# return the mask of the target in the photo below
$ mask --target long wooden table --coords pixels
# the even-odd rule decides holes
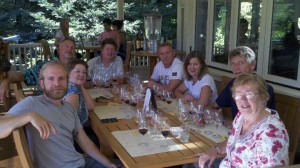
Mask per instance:
[[[115,153],[127,168],[137,168],[141,167],[145,168],[149,167],[153,168],[166,167],[196,162],[198,161],[198,158],[193,156],[196,154],[202,152],[206,150],[210,147],[216,145],[214,142],[200,134],[192,130],[191,130],[190,134],[190,138],[188,143],[181,143],[178,139],[174,138],[174,141],[179,144],[184,148],[181,150],[154,154],[143,156],[136,157],[132,157],[120,143],[112,134],[112,132],[117,131],[137,129],[137,125],[134,119],[121,119],[117,122],[111,123],[102,123],[99,119],[95,112],[90,112],[91,127],[95,132],[99,139],[101,152],[109,158],[112,158]],[[162,114],[168,118],[172,126],[177,126],[181,124],[176,117],[166,113]]]

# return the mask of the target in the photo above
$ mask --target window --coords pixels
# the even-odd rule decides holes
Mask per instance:
[[[229,71],[228,58],[228,52],[237,46],[242,45],[246,45],[253,49],[257,56],[257,62],[256,73],[260,75],[270,82],[294,88],[300,89],[299,51],[300,47],[300,0],[270,0],[266,1],[260,0],[215,0],[207,1],[207,13],[200,15],[198,9],[205,9],[205,4],[203,5],[204,0],[197,0],[196,32],[195,49],[205,46],[199,42],[201,38],[200,34],[204,34],[205,41],[206,45],[205,49],[206,63],[211,67],[225,71]],[[203,22],[203,18],[207,18],[206,33],[202,33],[204,29],[199,22]]]

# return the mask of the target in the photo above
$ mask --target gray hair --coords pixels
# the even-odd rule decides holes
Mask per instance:
[[[256,61],[256,56],[252,49],[246,46],[239,46],[235,48],[229,53],[228,58],[229,58],[229,62],[233,57],[240,56],[245,56],[248,63],[252,63],[255,59]]]

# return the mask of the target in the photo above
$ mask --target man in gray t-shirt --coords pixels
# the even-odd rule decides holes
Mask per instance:
[[[56,62],[49,62],[43,66],[40,72],[40,86],[43,92],[43,95],[33,97],[33,95],[24,99],[9,110],[8,114],[1,118],[0,119],[0,138],[8,136],[13,129],[26,125],[25,126],[29,145],[35,166],[36,167],[50,168],[55,167],[86,167],[93,161],[93,167],[103,167],[116,168],[97,148],[92,141],[88,138],[81,125],[75,109],[69,103],[60,100],[67,93],[67,72],[63,64]],[[77,142],[83,151],[93,159],[88,158],[86,162],[84,157],[76,151],[73,145],[73,139]]]

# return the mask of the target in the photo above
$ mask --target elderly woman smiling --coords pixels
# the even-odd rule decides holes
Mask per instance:
[[[206,162],[210,168],[211,165],[221,167],[271,167],[281,165],[288,165],[288,152],[289,138],[284,125],[280,119],[278,114],[276,111],[266,108],[266,103],[269,97],[267,90],[267,84],[262,78],[254,74],[249,74],[247,75],[240,75],[235,81],[232,88],[233,97],[235,100],[238,107],[239,111],[233,122],[233,127],[231,133],[227,141],[223,142],[203,153],[198,154],[199,158],[199,167],[203,168]],[[226,154],[226,156],[223,160],[219,159],[214,159],[220,154]]]

